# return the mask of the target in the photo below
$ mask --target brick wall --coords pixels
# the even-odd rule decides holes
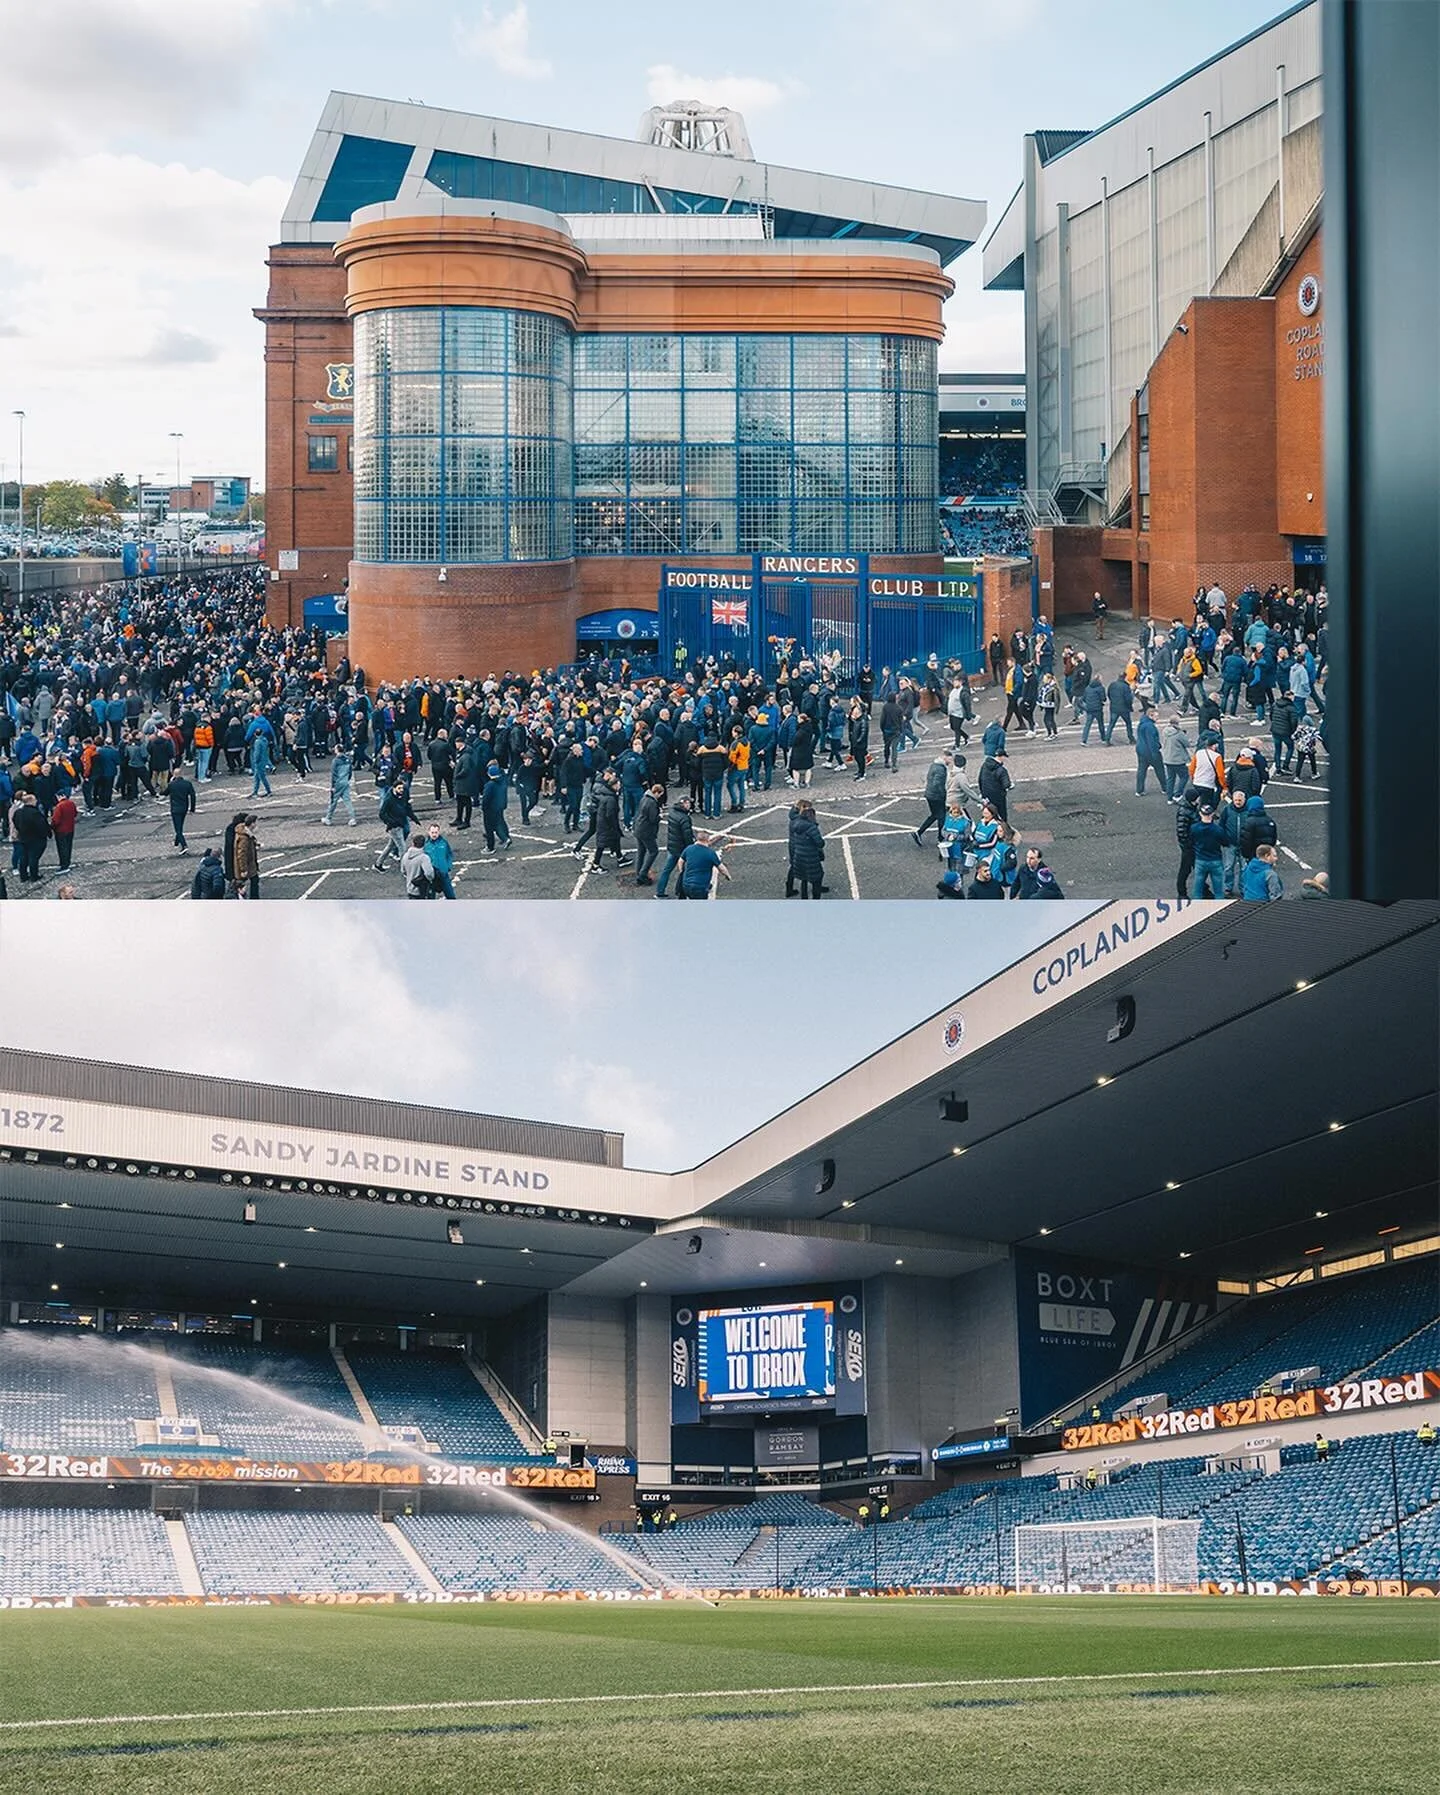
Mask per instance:
[[[982,562],[983,596],[982,641],[986,644],[994,633],[1006,642],[1017,627],[1029,632],[1032,620],[1032,595],[1031,562],[985,557]]]
[[[576,619],[583,611],[597,607],[579,602],[573,562],[533,564],[461,565],[447,567],[447,581],[440,583],[436,566],[351,564],[349,651],[353,665],[364,668],[371,679],[395,681],[421,674],[448,679],[559,664],[574,659]]]
[[[1305,276],[1320,277],[1323,268],[1322,233],[1317,231],[1280,287],[1275,300],[1274,333],[1277,456],[1276,497],[1278,527],[1283,535],[1322,536],[1326,533],[1323,452],[1323,424],[1325,295],[1322,285],[1318,309],[1308,318],[1299,311],[1298,293]]]
[[[277,626],[302,622],[304,597],[342,589],[353,545],[353,483],[348,467],[350,409],[326,411],[340,402],[327,399],[326,364],[353,361],[352,330],[345,309],[345,275],[327,246],[278,246],[269,252],[270,281],[266,305],[255,312],[265,326],[266,416],[266,550],[271,573],[266,614]],[[308,437],[313,431],[338,437],[338,472],[312,474],[308,468]],[[275,577],[281,552],[299,550],[299,569]],[[310,423],[311,417],[347,421]]]
[[[1099,591],[1112,611],[1125,611],[1131,608],[1131,579],[1129,566],[1112,560],[1106,532],[1098,526],[1073,525],[1037,529],[1033,534],[1033,548],[1038,567],[1041,607],[1051,618],[1089,613],[1094,593]]]
[[[1197,298],[1162,348],[1150,375],[1150,531],[1129,530],[1105,532],[1103,554],[1114,568],[1128,560],[1137,611],[1165,618],[1184,613],[1198,584],[1217,581],[1232,595],[1248,581],[1288,584],[1294,579],[1290,536],[1324,536],[1323,431],[1323,291],[1319,309],[1307,319],[1297,306],[1301,281],[1322,269],[1321,235],[1317,230],[1272,298]]]
[[[1291,578],[1289,546],[1280,536],[1276,514],[1277,439],[1274,358],[1275,305],[1272,299],[1219,299],[1194,300],[1184,317],[1188,333],[1172,332],[1150,374],[1151,505],[1149,598],[1152,614],[1183,614],[1198,584],[1216,581],[1232,593],[1251,578],[1262,584]]]

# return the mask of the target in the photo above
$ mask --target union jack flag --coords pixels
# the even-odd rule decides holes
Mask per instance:
[[[748,606],[746,601],[723,600],[715,599],[712,603],[712,624],[742,628],[746,626],[748,617]]]

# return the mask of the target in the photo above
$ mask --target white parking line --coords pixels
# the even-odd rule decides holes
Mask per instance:
[[[858,901],[860,897],[859,885],[849,835],[841,836],[841,842],[852,899]]]
[[[1302,859],[1294,851],[1284,844],[1279,844],[1280,849],[1288,858],[1307,872],[1313,870],[1309,864]]]
[[[330,868],[322,872],[305,891],[300,894],[300,902],[310,898],[313,893],[321,887],[336,869]]]

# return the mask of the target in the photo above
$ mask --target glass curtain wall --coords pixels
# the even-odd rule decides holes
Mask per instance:
[[[894,336],[632,334],[579,337],[575,352],[576,541],[580,555],[669,555],[857,551],[935,553],[938,549],[938,419],[936,347],[928,341]]]
[[[490,308],[425,308],[361,313],[355,320],[355,558],[371,562],[462,563],[557,560],[572,555],[571,336],[564,323],[547,315]]]
[[[806,552],[938,552],[938,389],[934,343],[892,335],[710,335],[638,333],[572,336],[560,321],[531,313],[478,307],[363,313],[356,320],[356,558],[363,561],[437,563],[550,560],[578,555],[671,556]]]

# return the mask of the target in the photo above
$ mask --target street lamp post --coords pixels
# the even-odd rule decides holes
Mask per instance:
[[[25,411],[17,409],[14,414],[18,421],[19,446],[17,520],[19,525],[18,546],[17,609],[23,609],[25,589],[24,516],[24,433]]]
[[[176,503],[175,507],[177,550],[177,573],[183,580],[183,544],[179,506],[179,498],[181,463],[181,445],[184,433],[179,431],[167,433],[176,443]]]

